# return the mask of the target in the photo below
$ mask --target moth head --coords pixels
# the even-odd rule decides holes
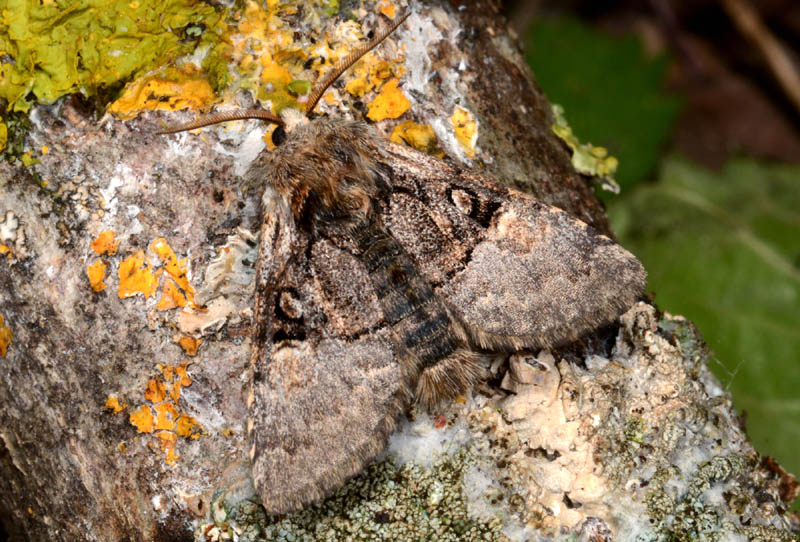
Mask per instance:
[[[383,31],[377,33],[369,42],[362,44],[341,60],[317,82],[306,103],[305,111],[289,108],[285,109],[279,116],[267,111],[259,109],[246,109],[217,113],[206,116],[186,124],[165,128],[156,132],[158,134],[168,134],[195,129],[232,120],[257,119],[268,121],[277,124],[276,131],[280,129],[277,139],[273,133],[273,141],[276,145],[280,143],[282,139],[280,134],[292,133],[293,129],[301,125],[307,124],[312,117],[314,109],[325,92],[343,73],[363,56],[378,45],[392,33],[410,14],[410,10],[400,15]]]

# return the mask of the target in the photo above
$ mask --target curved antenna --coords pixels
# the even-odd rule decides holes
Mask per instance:
[[[265,120],[276,123],[281,126],[285,125],[284,121],[279,117],[267,111],[259,109],[246,109],[222,112],[212,114],[182,125],[167,127],[154,133],[160,135],[171,134],[203,127],[218,123],[236,120],[253,119]]]
[[[371,40],[367,43],[363,44],[354,50],[346,57],[338,62],[333,69],[326,73],[322,80],[316,84],[314,90],[309,97],[306,108],[306,116],[310,117],[314,108],[324,93],[336,80],[346,70],[350,67],[364,55],[379,44],[387,37],[401,24],[409,17],[411,11],[406,12],[393,21],[388,28],[378,34]]]

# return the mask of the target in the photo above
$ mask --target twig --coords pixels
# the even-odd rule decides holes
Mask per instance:
[[[747,0],[722,0],[722,5],[740,32],[758,48],[766,60],[775,77],[796,108],[800,113],[800,74],[790,54],[783,44],[773,35],[764,23],[758,13]]]

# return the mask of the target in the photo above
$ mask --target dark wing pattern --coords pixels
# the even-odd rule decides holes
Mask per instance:
[[[296,226],[285,202],[269,189],[264,199],[264,221],[261,233],[260,261],[256,292],[254,345],[251,352],[254,375],[248,428],[255,485],[267,510],[275,514],[294,511],[327,495],[357,473],[383,449],[399,415],[407,409],[411,400],[408,380],[393,351],[391,331],[383,327],[381,310],[362,262],[326,239],[314,239]]]
[[[413,258],[422,276],[432,284],[435,292],[465,326],[476,345],[489,350],[501,350],[555,346],[576,339],[587,332],[611,322],[634,303],[646,285],[646,274],[640,262],[620,245],[564,212],[519,192],[501,186],[473,173],[461,172],[442,161],[396,145],[387,145],[387,161],[394,171],[394,189],[384,220],[393,235]]]

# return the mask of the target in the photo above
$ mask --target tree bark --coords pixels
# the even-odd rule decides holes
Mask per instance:
[[[245,431],[255,236],[259,222],[259,189],[241,185],[240,176],[252,156],[244,137],[219,130],[172,139],[154,135],[156,113],[143,114],[138,120],[94,119],[77,99],[68,98],[51,107],[37,106],[25,145],[40,156],[37,165],[0,163],[0,242],[14,251],[0,259],[0,326],[13,334],[5,356],[0,358],[0,518],[11,540],[206,540],[238,530],[240,539],[269,539],[334,531],[333,539],[403,526],[410,541],[423,522],[411,510],[425,509],[449,535],[497,540],[552,539],[572,533],[581,540],[632,540],[636,531],[657,537],[698,528],[668,517],[710,521],[704,536],[722,532],[768,540],[790,540],[785,504],[797,493],[793,480],[774,465],[765,465],[745,439],[729,399],[706,369],[703,343],[685,321],[662,319],[646,304],[631,309],[618,329],[603,330],[579,345],[548,354],[512,356],[509,372],[499,363],[495,379],[473,397],[442,412],[446,425],[421,413],[404,423],[387,456],[337,496],[335,513],[326,505],[290,518],[265,518],[253,504]],[[553,134],[550,106],[532,77],[494,2],[434,2],[419,7],[392,40],[425,43],[426,55],[409,45],[404,89],[411,94],[411,76],[424,83],[424,92],[414,91],[413,119],[434,125],[447,158],[529,192],[609,234],[608,222],[589,180],[574,172],[567,149]],[[445,121],[459,104],[478,120],[477,155],[466,160]],[[198,303],[209,301],[207,310],[159,309],[167,283],[182,285],[184,267]],[[151,265],[157,289],[151,296],[120,297],[120,288],[149,289],[147,263],[135,260],[139,250]],[[114,231],[120,247],[101,254],[91,246],[103,231]],[[395,509],[368,489],[389,481],[397,484]],[[100,261],[107,266],[104,289],[94,292],[87,272]],[[328,114],[360,116],[356,109],[327,110]],[[364,506],[361,524],[346,513]],[[384,121],[377,126],[388,135],[396,122]],[[147,415],[149,411],[157,427],[145,432]],[[444,453],[439,443],[446,438],[455,444]],[[481,479],[485,491],[472,495]],[[193,338],[202,341],[195,356]]]

